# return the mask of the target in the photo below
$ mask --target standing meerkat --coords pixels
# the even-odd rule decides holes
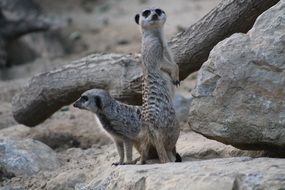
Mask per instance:
[[[83,93],[79,99],[74,103],[74,107],[90,111],[96,114],[97,117],[105,130],[110,134],[114,141],[120,158],[119,162],[113,163],[114,165],[127,164],[134,164],[139,159],[132,160],[132,149],[133,145],[140,153],[141,142],[143,144],[142,139],[139,134],[141,130],[141,106],[134,106],[125,104],[115,100],[109,93],[108,91],[100,89],[93,89],[87,91]],[[148,154],[147,159],[153,159],[158,158],[157,154],[154,147],[151,147]],[[176,154],[176,161],[181,163],[181,158],[179,154]],[[123,161],[126,153],[126,162]],[[172,153],[176,153],[175,148]]]
[[[147,9],[136,15],[135,18],[136,23],[140,25],[142,36],[142,54],[143,76],[143,95],[142,118],[142,135],[144,138],[145,143],[142,143],[141,150],[141,158],[140,163],[144,164],[147,158],[147,153],[151,145],[155,147],[161,163],[171,162],[175,160],[175,154],[173,154],[180,132],[180,128],[176,116],[173,104],[174,90],[174,84],[179,84],[178,67],[176,63],[173,60],[164,38],[163,31],[163,27],[166,20],[166,13],[162,10],[157,8],[155,9]]]
[[[140,131],[141,125],[140,113],[141,111],[138,106],[130,106],[119,102],[113,99],[107,91],[99,89],[93,89],[87,91],[83,93],[79,99],[74,103],[74,107],[87,110],[95,113],[100,122],[105,130],[110,134],[114,141],[120,158],[119,162],[113,163],[114,165],[129,164],[133,164],[132,157],[132,149],[133,145],[138,148],[138,140],[136,139]],[[126,162],[124,162],[125,151],[126,153]]]

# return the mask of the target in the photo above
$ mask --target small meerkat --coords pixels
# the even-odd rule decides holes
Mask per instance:
[[[141,157],[140,164],[144,164],[147,158],[147,154],[152,144],[155,147],[159,157],[160,162],[163,163],[170,162],[175,160],[175,154],[172,152],[175,147],[180,133],[180,129],[173,105],[174,89],[174,84],[179,84],[178,71],[178,66],[173,60],[170,52],[166,44],[163,33],[163,27],[166,20],[166,15],[164,11],[158,8],[154,8],[150,9],[147,9],[136,15],[135,18],[136,23],[140,25],[142,36],[142,55],[143,77],[143,95],[142,118],[142,127],[141,134],[144,138],[144,143],[141,144]]]
[[[115,143],[120,159],[118,163],[113,163],[114,165],[129,164],[133,163],[132,158],[132,150],[133,144],[137,144],[136,138],[140,131],[141,122],[140,115],[140,110],[138,106],[129,106],[125,104],[119,102],[113,99],[107,91],[99,89],[93,89],[87,91],[83,93],[79,99],[75,102],[73,106],[78,108],[87,110],[95,113],[100,122],[102,126],[112,137]],[[128,161],[124,162],[124,148],[126,151],[126,156],[127,160]]]
[[[109,93],[108,91],[101,89],[93,89],[87,91],[83,93],[79,99],[74,103],[74,107],[90,111],[96,114],[96,115],[103,127],[112,137],[116,145],[117,150],[120,158],[119,162],[113,163],[113,165],[130,164],[135,164],[139,159],[132,160],[132,145],[140,152],[141,143],[143,143],[141,138],[139,134],[141,129],[141,106],[134,106],[125,104],[115,100]],[[153,159],[158,158],[157,154],[154,148],[155,147],[151,147],[148,154],[147,159]],[[176,153],[176,162],[181,162],[182,160],[180,156],[176,151],[176,149],[173,149],[173,153]],[[127,162],[124,162],[125,152],[126,154]]]

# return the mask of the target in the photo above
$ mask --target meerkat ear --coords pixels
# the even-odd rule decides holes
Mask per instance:
[[[94,99],[94,101],[97,107],[102,110],[103,106],[101,98],[99,96],[95,96]]]
[[[138,14],[136,14],[135,17],[135,21],[138,25],[139,23],[139,19],[140,15]]]

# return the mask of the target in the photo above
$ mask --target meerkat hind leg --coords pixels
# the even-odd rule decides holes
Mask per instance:
[[[173,151],[167,151],[168,158],[169,158],[171,162],[175,162],[176,160],[176,154],[173,154]]]
[[[163,163],[171,162],[170,158],[169,157],[165,148],[164,143],[162,138],[162,134],[159,134],[159,132],[154,132],[154,139],[152,139],[152,142],[155,147],[157,151],[160,162]]]
[[[145,164],[148,157],[149,149],[150,149],[150,145],[148,140],[145,140],[144,143],[143,142],[140,149],[141,153],[140,151],[141,156],[138,164],[142,165]]]

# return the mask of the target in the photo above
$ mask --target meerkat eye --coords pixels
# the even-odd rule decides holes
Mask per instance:
[[[149,16],[151,12],[150,10],[145,10],[144,12],[143,10],[142,16],[146,17],[145,18]]]
[[[162,10],[160,9],[155,9],[156,14],[159,16],[161,16],[162,12]]]
[[[83,96],[82,95],[81,100],[84,102],[88,101],[88,97],[87,96]]]

